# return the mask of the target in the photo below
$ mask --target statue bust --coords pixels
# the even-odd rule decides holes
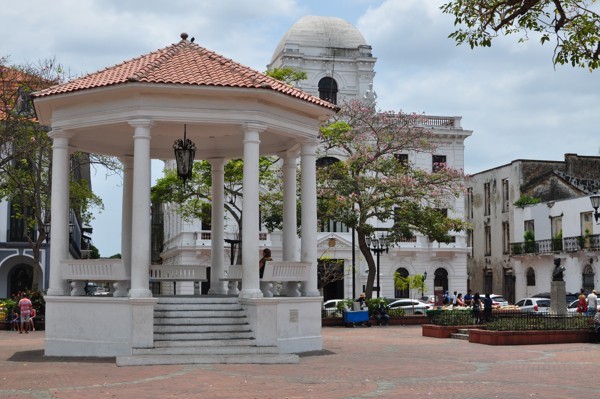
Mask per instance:
[[[552,273],[553,279],[553,281],[564,281],[563,278],[563,272],[565,271],[565,267],[560,265],[561,264],[561,260],[560,258],[556,258],[555,260],[554,258],[554,265],[555,265],[554,269]]]

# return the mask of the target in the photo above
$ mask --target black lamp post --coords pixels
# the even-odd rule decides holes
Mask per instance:
[[[423,279],[422,294],[422,298],[424,295],[424,287],[425,289],[424,285],[427,278],[427,272],[426,270],[423,274]]]
[[[382,235],[379,239],[375,236],[372,238],[367,236],[366,241],[367,245],[372,252],[376,254],[377,258],[377,285],[376,289],[377,293],[377,298],[381,297],[380,296],[380,255],[384,252],[388,253],[389,249],[388,238]]]
[[[196,149],[195,145],[191,140],[186,138],[186,126],[184,123],[184,139],[177,139],[174,143],[173,147],[177,166],[177,174],[184,182],[192,176],[194,158]]]
[[[593,208],[594,210],[594,218],[597,223],[600,219],[600,211],[599,213],[598,209],[600,206],[600,194],[595,194],[589,197]]]

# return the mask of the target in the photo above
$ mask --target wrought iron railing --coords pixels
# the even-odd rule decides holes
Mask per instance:
[[[585,250],[597,251],[600,250],[600,234],[595,235],[577,236],[532,241],[528,241],[515,243],[511,243],[511,255],[538,254],[542,254],[558,252],[573,252]]]
[[[463,310],[430,310],[426,312],[430,323],[435,325],[446,326],[481,325],[487,330],[508,331],[543,330],[587,330],[593,327],[593,316],[572,315],[568,314],[560,315],[545,313],[523,312],[519,310],[496,310],[492,311],[491,315],[486,317],[483,311],[476,316],[471,309],[465,309]]]

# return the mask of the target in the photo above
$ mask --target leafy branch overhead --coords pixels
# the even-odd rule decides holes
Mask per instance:
[[[494,38],[500,35],[519,35],[518,42],[525,42],[533,34],[539,38],[541,44],[552,41],[556,42],[552,62],[561,65],[570,64],[575,67],[585,67],[591,71],[600,67],[600,8],[596,0],[456,0],[444,4],[440,9],[445,13],[455,16],[455,26],[460,27],[448,36],[453,39],[460,45],[465,43],[472,47],[490,47]]]

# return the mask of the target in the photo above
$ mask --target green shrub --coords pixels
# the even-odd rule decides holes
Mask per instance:
[[[514,206],[518,207],[523,208],[528,205],[532,205],[536,204],[541,203],[541,199],[539,198],[522,195],[514,204]]]

